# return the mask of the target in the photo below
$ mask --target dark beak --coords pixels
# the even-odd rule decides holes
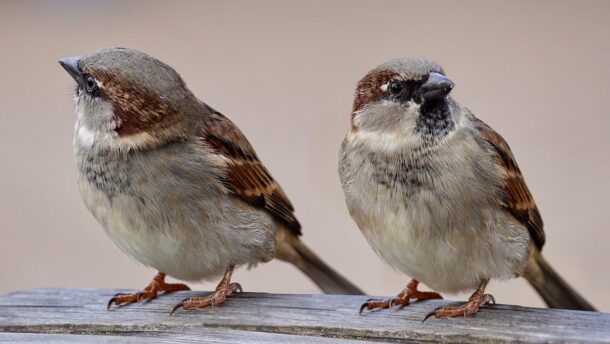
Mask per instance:
[[[70,74],[79,85],[81,84],[83,79],[82,77],[82,73],[79,69],[78,64],[81,58],[82,57],[74,56],[70,56],[72,57],[67,57],[63,58],[58,61],[61,66]]]
[[[450,92],[454,86],[454,83],[450,79],[439,73],[431,72],[428,79],[421,87],[422,96],[425,101],[432,101],[444,99]]]

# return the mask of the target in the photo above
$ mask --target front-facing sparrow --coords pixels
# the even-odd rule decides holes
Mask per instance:
[[[349,212],[372,247],[385,262],[413,278],[407,287],[392,300],[372,300],[362,305],[361,310],[408,304],[410,299],[426,299],[441,298],[438,293],[417,291],[419,280],[436,291],[452,293],[475,290],[467,303],[456,307],[441,307],[428,314],[438,317],[446,317],[475,314],[481,306],[494,301],[492,296],[483,292],[491,279],[503,280],[524,275],[550,307],[593,310],[592,306],[563,280],[540,254],[545,241],[542,219],[509,147],[500,135],[449,96],[454,84],[439,65],[426,59],[409,58],[390,61],[370,71],[357,85],[351,118],[351,126],[341,146],[339,172]]]

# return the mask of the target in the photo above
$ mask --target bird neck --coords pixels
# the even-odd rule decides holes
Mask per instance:
[[[422,106],[420,115],[417,117],[416,122],[415,131],[420,134],[424,140],[429,140],[436,141],[443,138],[455,129],[455,123],[452,114],[449,100],[429,104],[425,104]]]

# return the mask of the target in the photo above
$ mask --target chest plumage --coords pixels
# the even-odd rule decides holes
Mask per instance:
[[[519,273],[527,255],[527,231],[523,230],[499,209],[496,198],[496,182],[499,177],[492,160],[483,150],[479,149],[475,138],[467,130],[451,132],[440,142],[430,145],[422,144],[402,145],[399,149],[385,150],[375,149],[376,145],[365,143],[371,137],[357,133],[349,133],[342,146],[340,173],[349,211],[364,235],[379,256],[393,267],[439,291],[455,292],[475,288],[482,277],[493,278],[510,278]],[[513,244],[504,245],[505,240]]]
[[[274,234],[275,226],[270,216],[261,211],[254,211],[244,203],[227,194],[218,176],[219,170],[202,147],[194,143],[180,142],[157,148],[153,151],[124,151],[108,150],[97,144],[86,146],[80,144],[77,136],[75,143],[79,187],[84,203],[101,225],[111,240],[123,251],[143,264],[183,280],[197,280],[214,278],[223,273],[227,265],[253,264],[271,259],[274,251]]]

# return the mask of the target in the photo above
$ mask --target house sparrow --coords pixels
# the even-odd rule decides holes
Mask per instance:
[[[231,275],[235,267],[245,265],[251,267],[276,257],[293,264],[308,276],[324,291],[330,293],[362,293],[359,289],[328,266],[299,239],[301,228],[288,198],[261,162],[245,136],[230,120],[194,96],[175,69],[146,54],[126,48],[111,48],[97,51],[87,56],[62,58],[59,62],[77,83],[75,99],[77,116],[74,143],[80,193],[86,206],[100,223],[111,240],[123,251],[140,262],[159,271],[152,281],[144,290],[134,294],[117,294],[108,303],[108,307],[156,298],[157,293],[189,289],[185,284],[168,284],[164,282],[165,274],[184,281],[208,280],[223,276],[215,292],[207,296],[184,300],[174,308],[198,308],[223,303],[226,297],[242,289],[238,283],[231,283]]]
[[[454,307],[439,307],[426,316],[445,317],[473,315],[483,306],[495,300],[484,290],[491,279],[503,280],[523,275],[528,280],[550,307],[589,310],[594,308],[561,278],[540,254],[545,241],[542,219],[509,147],[500,135],[449,96],[454,84],[439,65],[426,59],[410,58],[390,61],[370,71],[357,85],[351,118],[351,126],[341,146],[339,172],[349,212],[373,249],[388,264],[413,278],[404,290],[391,300],[368,300],[360,309],[388,308],[394,305],[407,305],[410,299],[431,299],[442,298],[437,292],[422,292],[417,289],[419,280],[438,292],[475,291],[465,304]]]

